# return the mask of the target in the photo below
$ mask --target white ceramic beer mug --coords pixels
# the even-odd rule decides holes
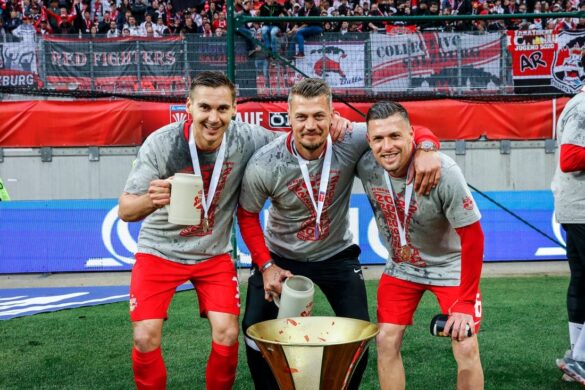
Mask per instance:
[[[202,200],[201,197],[203,186],[202,177],[194,174],[176,173],[170,181],[171,185],[171,196],[170,203],[167,207],[168,217],[168,222],[179,225],[199,225],[201,222],[201,213],[200,204]],[[196,197],[200,197],[197,203]]]
[[[303,276],[297,275],[286,279],[282,286],[282,291],[280,297],[275,297],[274,301],[279,309],[277,318],[284,318],[304,316],[310,316],[312,311],[314,294],[314,283],[308,278]]]

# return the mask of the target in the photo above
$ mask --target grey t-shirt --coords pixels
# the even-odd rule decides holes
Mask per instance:
[[[168,213],[166,208],[158,209],[146,218],[142,225],[138,240],[138,252],[152,254],[172,261],[190,264],[232,251],[230,239],[234,213],[237,203],[241,182],[247,162],[256,150],[280,135],[260,127],[241,122],[232,121],[226,133],[226,153],[215,195],[209,210],[209,230],[204,232],[201,224],[197,226],[185,226],[168,223]],[[140,149],[137,159],[127,181],[124,192],[139,195],[146,193],[151,181],[157,179],[165,179],[179,172],[190,173],[194,172],[183,122],[176,122],[157,130],[148,137]],[[209,153],[197,152],[204,181],[204,189],[208,194],[209,179],[215,163],[217,151]]]
[[[555,211],[557,220],[561,223],[574,224],[585,224],[585,171],[581,171],[565,173],[560,170],[558,163],[556,170],[551,186],[554,196],[555,202]],[[559,118],[557,129],[557,137],[559,146],[566,144],[570,144],[585,147],[585,92],[581,92],[572,98],[567,104]]]
[[[247,211],[258,212],[262,209],[266,199],[270,198],[269,216],[264,230],[267,246],[273,252],[282,257],[293,260],[311,262],[322,261],[342,251],[352,244],[353,238],[349,228],[348,210],[356,163],[367,148],[365,124],[353,124],[353,132],[348,132],[342,141],[333,142],[330,177],[321,218],[321,229],[319,237],[315,237],[316,212],[311,201],[296,158],[290,151],[290,135],[281,137],[262,148],[253,156],[249,163],[244,176],[240,198],[240,205]],[[314,199],[317,199],[324,157],[309,162],[308,169],[313,189]]]
[[[378,228],[389,254],[384,273],[397,278],[422,284],[442,286],[456,286],[460,284],[461,244],[455,228],[467,226],[479,220],[480,214],[459,168],[452,159],[441,153],[441,179],[437,188],[432,190],[430,195],[419,197],[413,192],[407,225],[406,239],[411,250],[411,259],[404,260],[401,256],[401,248],[396,215],[384,177],[384,170],[376,161],[370,150],[359,161],[357,170],[374,212]],[[404,195],[406,179],[391,178],[397,201],[398,215],[403,226],[405,201]]]

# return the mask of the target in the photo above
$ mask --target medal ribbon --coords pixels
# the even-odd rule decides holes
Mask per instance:
[[[332,141],[330,135],[328,135],[323,165],[321,173],[318,196],[317,202],[315,202],[312,185],[311,184],[307,165],[310,161],[305,160],[297,151],[293,141],[292,144],[292,151],[298,161],[305,185],[307,189],[313,206],[316,212],[316,226],[315,235],[318,239],[320,227],[320,222],[330,175],[332,155]]]
[[[413,190],[413,184],[414,180],[409,184],[406,185],[405,194],[404,221],[405,222],[401,223],[398,213],[398,208],[391,180],[387,171],[384,171],[384,177],[387,186],[391,194],[391,200],[394,207],[394,211],[398,227],[401,248],[407,246],[406,233],[409,208],[411,202]],[[409,177],[409,173],[412,166],[412,161],[407,171],[407,178]]]
[[[214,166],[209,187],[209,196],[206,198],[204,187],[202,189],[202,206],[204,214],[204,221],[208,219],[208,213],[214,197],[222,168],[224,160],[226,147],[226,135],[224,133]],[[192,124],[188,143],[194,171],[196,175],[202,176],[195,142],[193,132],[194,134],[194,128]]]

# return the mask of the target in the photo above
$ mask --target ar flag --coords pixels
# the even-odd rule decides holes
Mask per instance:
[[[45,61],[47,77],[85,77],[89,78],[134,76],[138,74],[145,76],[173,76],[182,74],[182,63],[180,59],[181,47],[179,40],[172,38],[152,40],[128,39],[72,40],[52,39],[46,39]]]

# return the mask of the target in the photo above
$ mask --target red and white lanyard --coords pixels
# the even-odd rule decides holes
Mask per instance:
[[[317,203],[315,200],[307,166],[309,162],[302,157],[297,151],[293,140],[292,143],[292,151],[298,161],[305,185],[316,213],[315,239],[318,239],[320,235],[320,221],[326,196],[331,167],[332,153],[332,141],[330,135],[328,135],[323,164],[320,180]]]
[[[384,177],[387,187],[390,192],[391,196],[390,195],[391,202],[394,208],[394,213],[396,218],[401,248],[401,257],[405,260],[410,259],[410,248],[407,243],[406,234],[409,210],[413,191],[413,182],[406,184],[405,193],[404,220],[402,224],[398,214],[398,209],[395,194],[391,180],[387,171],[384,171]],[[410,163],[406,177],[408,178],[410,170],[412,166],[412,162]]]
[[[226,146],[226,135],[224,133],[214,166],[209,187],[209,192],[208,197],[206,197],[204,188],[202,188],[202,205],[204,216],[202,224],[203,231],[206,232],[209,230],[209,223],[208,214],[214,197],[224,161]],[[201,170],[194,138],[194,127],[192,124],[188,143],[194,171],[196,175],[202,176]]]

